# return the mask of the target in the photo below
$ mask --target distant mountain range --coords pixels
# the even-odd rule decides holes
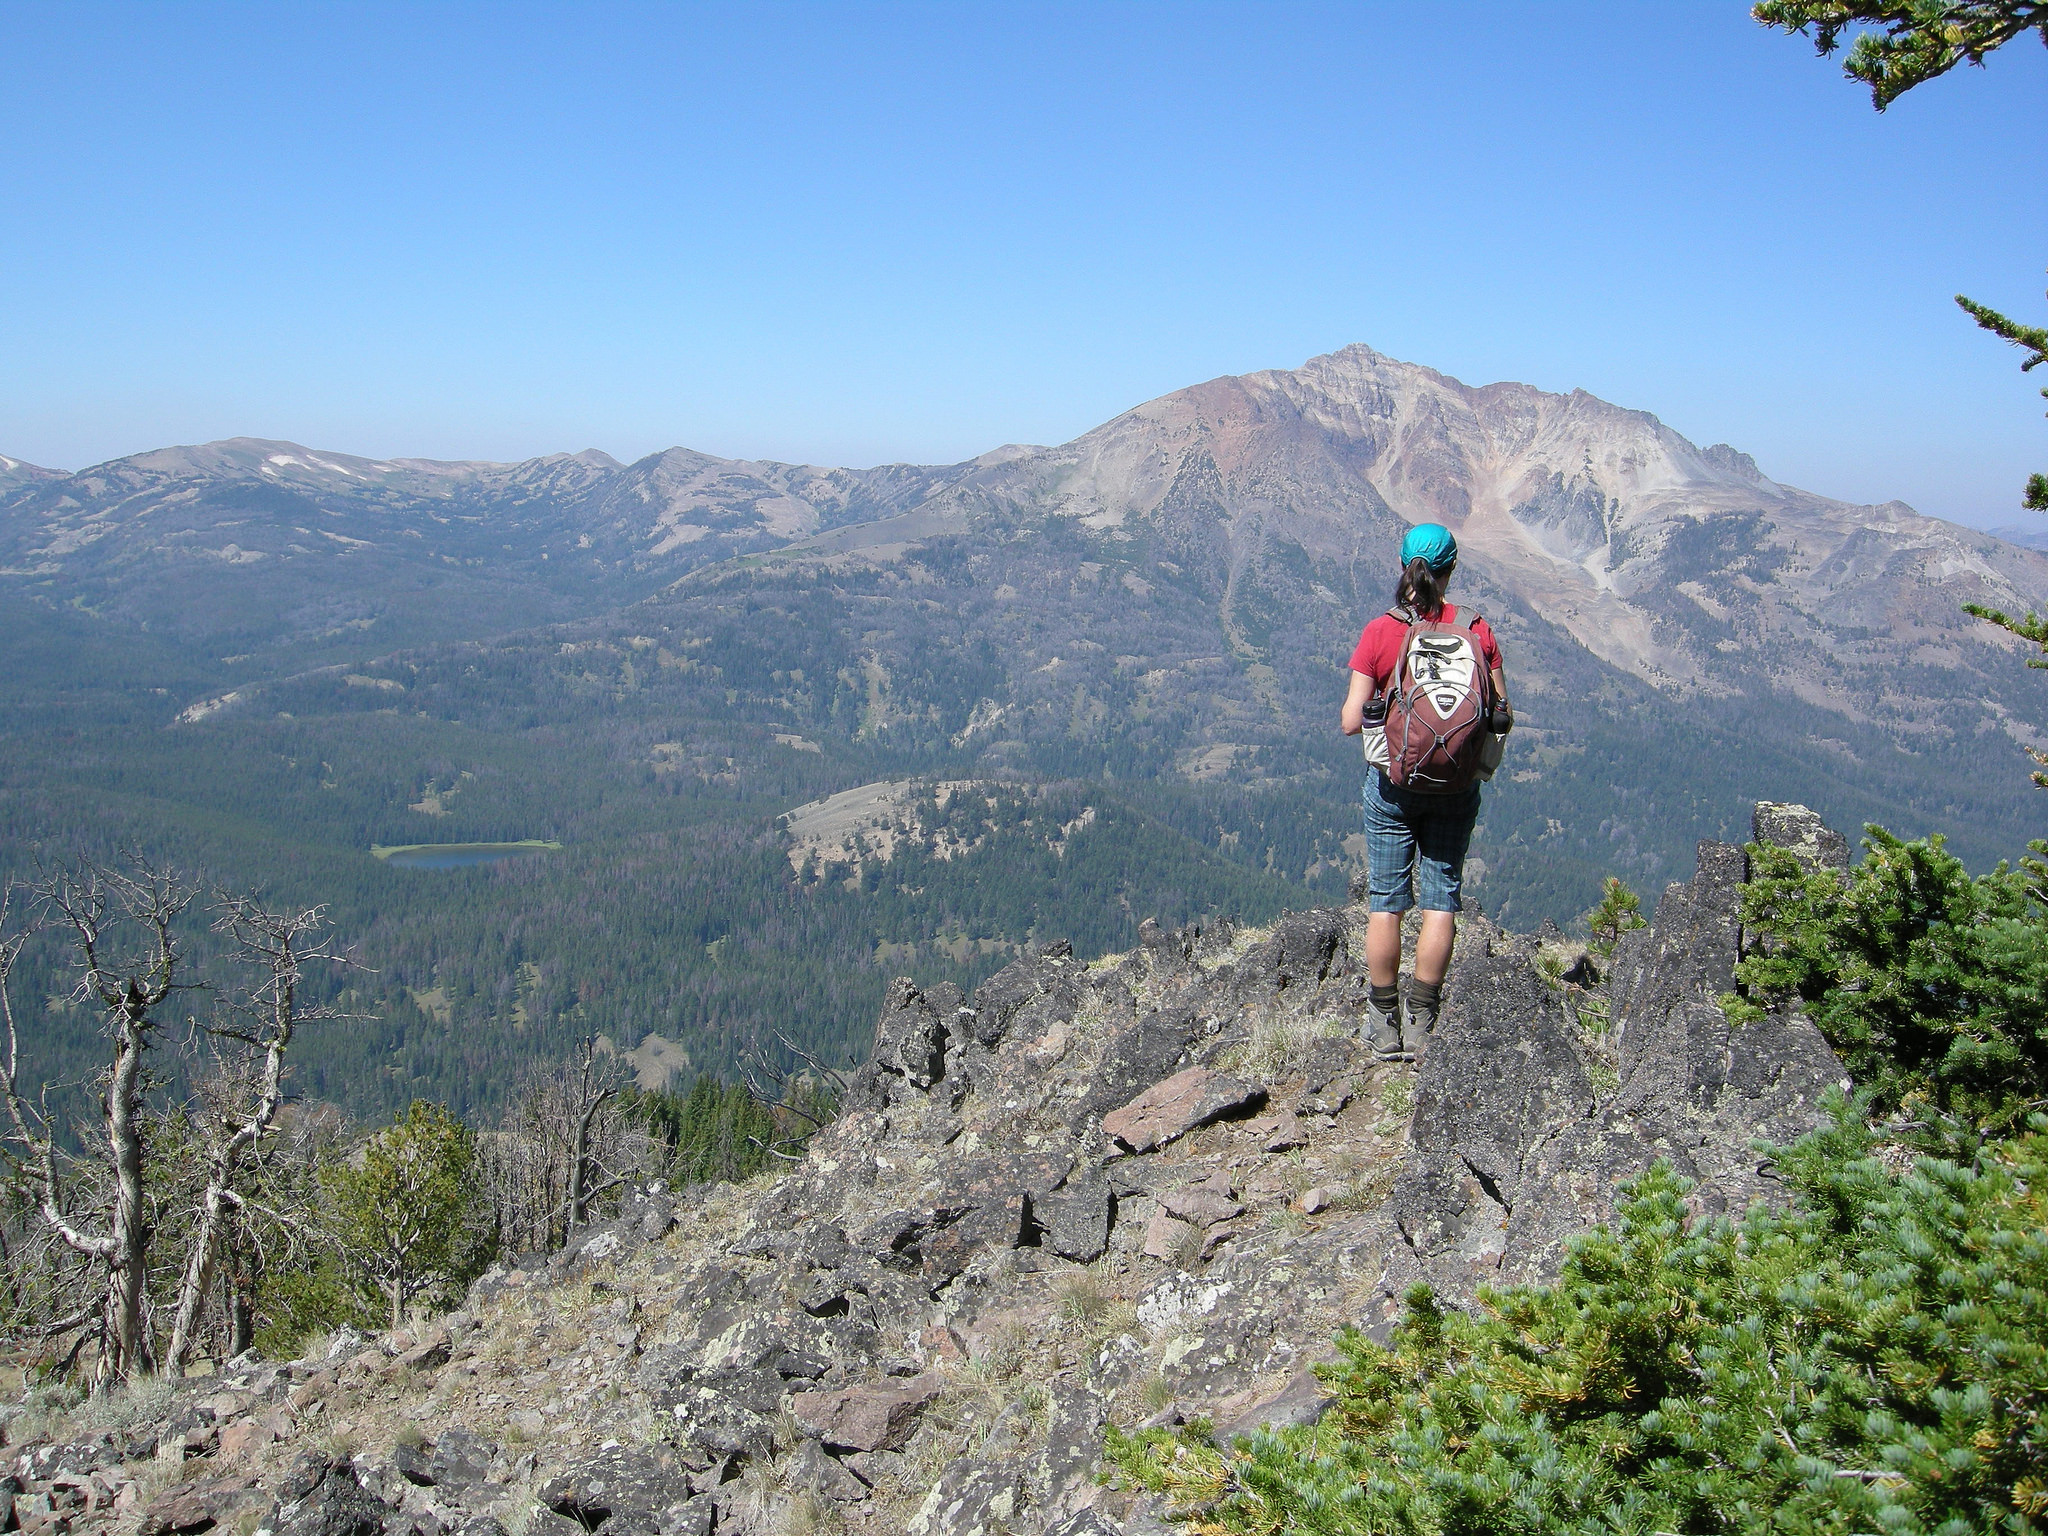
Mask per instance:
[[[148,453],[68,475],[0,459],[0,686],[16,746],[0,766],[0,834],[48,843],[165,828],[280,880],[364,882],[357,921],[391,926],[390,995],[433,994],[437,1029],[460,996],[485,1019],[595,1019],[630,1042],[649,1029],[722,1061],[767,993],[718,992],[752,943],[764,987],[789,964],[767,935],[837,902],[823,1002],[775,1003],[815,1040],[866,1027],[872,978],[893,965],[968,980],[1018,943],[1075,934],[1121,944],[1145,915],[1330,895],[1357,860],[1357,748],[1333,731],[1350,643],[1390,597],[1400,531],[1425,518],[1450,524],[1464,549],[1455,589],[1501,632],[1521,722],[1475,843],[1475,893],[1511,921],[1568,920],[1613,872],[1650,891],[1691,868],[1691,840],[1737,830],[1753,799],[1802,799],[1839,824],[1945,831],[1975,863],[2015,853],[2041,823],[2021,747],[2048,745],[2048,688],[2009,636],[1962,613],[1963,602],[2048,612],[2048,555],[1889,504],[1856,507],[1778,484],[1726,444],[1698,448],[1646,413],[1511,383],[1475,387],[1356,346],[1291,369],[1209,381],[1138,407],[1062,447],[1005,447],[962,464],[849,470],[723,460],[677,448],[625,466],[596,451],[503,464],[377,461],[248,439]],[[363,853],[369,843],[529,837],[568,845],[516,879],[553,883],[554,928],[518,915],[510,874],[473,890],[524,927],[502,959],[451,959],[423,897]],[[698,946],[664,951],[662,993],[621,948],[595,978],[587,924],[622,933],[641,920],[618,870],[659,871],[668,903],[714,864],[726,891]],[[813,834],[825,804],[869,806],[828,839]]]
[[[2048,551],[2048,520],[2037,526],[2006,525],[1990,530],[1993,536],[2027,548]]]
[[[1608,664],[1675,695],[1788,691],[1829,712],[1942,734],[1958,729],[1953,686],[1898,687],[1900,671],[1986,675],[2009,644],[1956,611],[1961,601],[2048,608],[2048,565],[2013,544],[2048,544],[2048,528],[1984,534],[1920,516],[1901,503],[1857,507],[1776,484],[1726,444],[1699,449],[1646,413],[1508,383],[1475,388],[1358,345],[1290,370],[1215,380],[1148,403],[1057,449],[1008,447],[963,464],[850,470],[719,459],[677,448],[625,466],[596,450],[507,464],[365,459],[250,438],[146,453],[68,475],[0,457],[0,576],[114,618],[193,640],[296,654],[460,637],[607,610],[659,591],[688,572],[747,554],[856,555],[876,562],[992,517],[1036,513],[1069,522],[1112,552],[1162,537],[1228,572],[1218,616],[1234,656],[1257,661],[1258,597],[1282,548],[1356,572],[1376,592],[1388,537],[1407,521],[1442,520],[1461,537],[1465,566]],[[1970,720],[2032,744],[2031,712],[1985,700]]]

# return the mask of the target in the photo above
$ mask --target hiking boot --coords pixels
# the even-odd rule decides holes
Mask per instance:
[[[1419,1011],[1404,1002],[1401,1009],[1400,1044],[1406,1059],[1419,1059],[1426,1049],[1428,1037],[1433,1034],[1437,1021],[1437,1010]]]
[[[1398,1001],[1392,1009],[1382,1010],[1367,999],[1359,1037],[1378,1060],[1413,1060],[1411,1052],[1404,1042],[1406,1010]]]

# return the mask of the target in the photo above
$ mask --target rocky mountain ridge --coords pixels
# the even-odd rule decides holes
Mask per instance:
[[[69,475],[0,482],[0,575],[100,593],[118,610],[162,623],[195,579],[244,587],[296,562],[357,593],[374,632],[379,582],[515,577],[550,618],[625,603],[706,564],[777,549],[890,560],[937,537],[1029,513],[1074,520],[1109,546],[1155,538],[1222,565],[1221,622],[1234,652],[1266,661],[1260,596],[1289,550],[1348,571],[1418,520],[1446,521],[1463,540],[1466,568],[1609,665],[1667,691],[1732,697],[1778,688],[1831,713],[1922,733],[1952,705],[1932,674],[1993,672],[2009,638],[1958,615],[1965,600],[2013,610],[2048,610],[2048,560],[1992,536],[1920,516],[1899,502],[1860,508],[1778,484],[1727,444],[1697,447],[1647,413],[1507,382],[1475,387],[1355,345],[1289,369],[1214,380],[1147,402],[1059,448],[1006,447],[962,464],[853,470],[718,459],[677,447],[625,466],[596,450],[507,464],[365,459],[250,438],[146,453]],[[1988,726],[2039,746],[2040,722],[1995,700]],[[150,567],[178,573],[168,586],[135,578]],[[302,629],[312,616],[292,611],[272,622]]]
[[[2031,549],[2048,551],[2048,526],[2030,526],[2014,524],[2001,526],[1990,530],[1994,536],[2007,542]]]
[[[644,1194],[560,1253],[503,1265],[479,1281],[463,1311],[407,1334],[338,1337],[286,1365],[248,1359],[97,1432],[19,1412],[9,1420],[13,1519],[23,1531],[126,1530],[159,1536],[254,1524],[275,1536],[475,1536],[869,1530],[931,1535],[1161,1532],[1161,1509],[1103,1482],[1098,1457],[1105,1423],[1213,1421],[1222,1437],[1321,1413],[1312,1365],[1345,1323],[1384,1330],[1414,1280],[1466,1304],[1480,1285],[1552,1275],[1570,1235],[1608,1213],[1615,1183],[1665,1156],[1694,1180],[1697,1211],[1734,1210],[1775,1190],[1754,1140],[1798,1136],[1843,1071],[1823,1039],[1796,1013],[1734,1028],[1718,1006],[1744,942],[1735,911],[1743,851],[1705,843],[1694,879],[1665,891],[1652,926],[1626,936],[1604,983],[1581,948],[1472,921],[1463,930],[1440,1024],[1418,1063],[1377,1061],[1358,1045],[1364,912],[1357,906],[1294,913],[1269,930],[1147,928],[1137,950],[1088,966],[1057,945],[1011,965],[973,992],[896,984],[838,1118],[789,1173],[752,1184]],[[1753,832],[1815,864],[1840,865],[1847,845],[1802,807],[1762,805]]]
[[[382,514],[363,531],[426,536],[429,523],[490,522],[497,531],[538,535],[559,556],[607,541],[606,553],[650,559],[707,538],[720,557],[762,535],[778,543],[925,496],[964,470],[895,465],[860,471],[721,459],[675,447],[625,466],[600,450],[553,454],[515,463],[413,459],[371,460],[280,441],[238,438],[139,454],[67,475],[23,465],[10,471],[33,488],[10,501],[18,544],[9,574],[52,574],[72,555],[106,538],[119,539],[141,519],[155,517],[158,531],[177,507],[196,507],[229,488],[267,488],[308,500],[325,515]]]
[[[717,459],[677,447],[625,466],[595,450],[506,464],[364,459],[249,438],[142,454],[76,473],[0,483],[0,575],[20,593],[178,636],[261,672],[425,642],[473,639],[619,608],[712,565],[782,552],[766,569],[797,581],[809,567],[897,566],[940,540],[1030,537],[1035,518],[1065,523],[1105,557],[1147,590],[1187,573],[1235,668],[1328,668],[1363,616],[1384,602],[1386,553],[1409,522],[1443,520],[1463,541],[1462,585],[1489,610],[1531,619],[1515,667],[1525,688],[1565,687],[1575,649],[1669,697],[1781,704],[1884,734],[1911,750],[1947,750],[2002,736],[2016,748],[2048,745],[2048,718],[2018,669],[2016,639],[1960,612],[1967,601],[2016,612],[2048,611],[2048,556],[1890,504],[1860,508],[1778,484],[1727,444],[1697,447],[1647,413],[1507,382],[1475,387],[1356,345],[1289,369],[1214,380],[1149,401],[1059,448],[1006,447],[962,464],[853,470]],[[1851,762],[1869,757],[1866,745],[1823,727],[1811,733]]]
[[[1317,559],[1347,565],[1415,521],[1441,521],[1458,533],[1465,560],[1601,660],[1665,690],[1725,695],[1759,691],[1775,671],[1801,696],[1828,711],[1871,719],[1887,712],[1879,677],[1904,665],[1966,668],[1971,647],[2011,648],[1952,614],[1962,600],[2037,610],[2048,606],[2048,566],[1997,538],[1919,515],[1902,503],[1857,507],[1776,483],[1728,444],[1699,448],[1646,412],[1617,407],[1579,390],[1562,397],[1510,382],[1475,387],[1356,345],[1293,369],[1219,379],[1151,401],[1064,446],[1018,457],[974,485],[974,496],[1006,496],[1105,531],[1169,531],[1205,521],[1239,564],[1291,543]],[[948,487],[934,501],[960,503],[968,492]]]
[[[0,475],[0,577],[87,593],[98,613],[192,638],[243,635],[257,646],[319,638],[325,613],[314,594],[324,586],[355,607],[356,638],[382,620],[391,639],[455,638],[617,606],[701,564],[770,548],[849,520],[881,516],[972,470],[898,466],[849,470],[723,460],[677,447],[625,466],[596,449],[508,464],[412,459],[372,460],[280,442],[239,438],[139,454],[64,476],[23,466]],[[530,612],[491,619],[458,602],[442,622],[390,624],[408,593],[423,586],[446,597],[478,592],[525,601]],[[191,614],[193,599],[259,593],[256,629],[205,602]]]

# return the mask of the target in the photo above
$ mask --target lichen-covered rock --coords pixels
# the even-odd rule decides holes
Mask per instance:
[[[1174,1074],[1183,1065],[1202,1032],[1200,1013],[1193,1005],[1151,1011],[1109,1039],[1071,1117],[1076,1127],[1101,1117]]]
[[[1180,1185],[1161,1192],[1157,1197],[1163,1210],[1172,1216],[1201,1227],[1233,1218],[1243,1213],[1244,1207],[1235,1199],[1235,1193],[1224,1170],[1217,1170],[1200,1182]]]
[[[907,1536],[1008,1536],[1019,1512],[1022,1479],[1015,1465],[963,1458],[948,1465],[906,1528]]]
[[[1057,1192],[1033,1199],[1033,1215],[1043,1232],[1043,1244],[1061,1257],[1084,1265],[1095,1261],[1106,1251],[1115,1215],[1115,1195],[1108,1182],[1098,1170],[1092,1168],[1068,1180]]]
[[[1615,1188],[1662,1157],[1698,1184],[1692,1199],[1701,1211],[1735,1211],[1779,1193],[1753,1143],[1792,1140],[1818,1123],[1820,1096],[1844,1075],[1837,1057],[1803,1016],[1774,1014],[1743,1028],[1732,1026],[1717,1000],[1732,989],[1742,944],[1738,903],[1748,864],[1739,847],[1703,841],[1694,880],[1667,888],[1650,926],[1626,935],[1617,952],[1609,991],[1620,1082],[1597,1099],[1587,1070],[1591,1052],[1556,997],[1510,939],[1458,958],[1444,1022],[1418,1079],[1412,1150],[1383,1217],[1395,1237],[1369,1321],[1384,1329],[1398,1314],[1402,1292],[1418,1279],[1458,1302],[1483,1283],[1545,1279],[1556,1272],[1571,1236],[1611,1216]],[[1783,828],[1813,847],[1826,847],[1798,807],[1778,807],[1758,820],[1759,836]]]
[[[1279,1391],[1257,1402],[1228,1424],[1218,1428],[1214,1437],[1218,1444],[1227,1448],[1236,1440],[1260,1432],[1312,1425],[1320,1421],[1334,1400],[1333,1395],[1309,1367],[1293,1374]]]
[[[1850,863],[1850,850],[1847,837],[1824,824],[1819,815],[1803,805],[1767,802],[1760,802],[1754,806],[1752,822],[1753,841],[1790,851],[1809,869],[1847,870]]]
[[[729,1393],[709,1384],[695,1383],[678,1394],[670,1412],[685,1444],[713,1460],[758,1453],[773,1443],[772,1424],[767,1414],[756,1410]]]
[[[683,1524],[683,1513],[700,1489],[674,1456],[614,1445],[602,1450],[542,1484],[535,1494],[540,1505],[589,1532],[603,1532],[607,1536],[668,1536]]]
[[[276,1489],[277,1506],[263,1525],[276,1536],[380,1536],[390,1509],[362,1486],[352,1463],[344,1458],[329,1458],[306,1452]]]
[[[271,1501],[245,1478],[215,1478],[173,1489],[141,1509],[135,1536],[194,1536],[231,1523],[236,1515],[249,1509],[260,1510]]]
[[[837,1458],[827,1454],[815,1439],[806,1439],[781,1469],[782,1479],[787,1486],[809,1490],[837,1503],[853,1503],[868,1498],[869,1488]]]
[[[875,1044],[869,1061],[856,1075],[845,1097],[847,1110],[884,1110],[896,1100],[900,1084],[925,1093],[945,1078],[947,1048],[952,1035],[940,1008],[907,978],[893,982],[876,1028]]]

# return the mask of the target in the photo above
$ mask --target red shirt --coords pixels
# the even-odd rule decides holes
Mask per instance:
[[[1396,671],[1409,626],[1387,612],[1368,622],[1350,659],[1350,669],[1372,678],[1376,688],[1384,688]],[[1490,671],[1501,671],[1505,668],[1497,641],[1487,622],[1481,617],[1472,625],[1472,634]],[[1458,612],[1456,605],[1445,603],[1441,618],[1446,622],[1455,622]]]

